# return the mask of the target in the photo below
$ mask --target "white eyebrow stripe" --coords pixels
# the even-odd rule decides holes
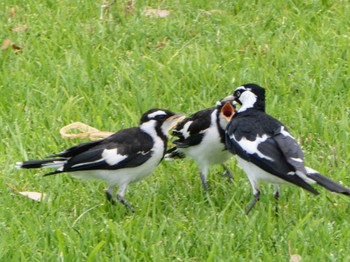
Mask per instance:
[[[166,115],[166,112],[162,111],[163,110],[160,110],[156,111],[147,115],[149,116],[147,117],[152,118],[158,115]]]

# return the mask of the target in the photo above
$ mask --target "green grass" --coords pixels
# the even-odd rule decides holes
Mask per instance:
[[[126,197],[138,211],[133,215],[120,205],[110,206],[105,202],[104,183],[74,180],[67,175],[42,178],[43,171],[19,171],[14,168],[15,161],[44,157],[80,142],[63,140],[58,132],[61,127],[75,121],[82,121],[99,129],[111,131],[137,125],[141,113],[154,106],[189,113],[214,105],[217,100],[231,93],[235,87],[248,82],[255,82],[267,88],[267,111],[287,125],[294,136],[300,138],[306,155],[307,164],[350,187],[350,145],[349,141],[350,97],[350,26],[348,1],[216,1],[210,0],[188,1],[135,1],[135,15],[123,15],[124,0],[110,8],[100,21],[100,1],[39,1],[5,0],[0,3],[0,45],[7,37],[23,50],[17,53],[10,49],[0,50],[0,166],[0,261],[279,261],[289,261],[288,241],[292,242],[292,252],[300,255],[304,261],[348,261],[350,241],[349,198],[325,192],[315,197],[296,187],[284,186],[279,203],[279,217],[274,214],[273,188],[262,184],[262,198],[248,217],[243,213],[252,197],[250,184],[233,159],[230,165],[235,175],[235,181],[230,183],[220,176],[221,168],[213,168],[209,176],[210,192],[203,192],[197,167],[192,161],[162,162],[151,177],[130,186]],[[172,11],[170,16],[163,19],[142,16],[143,8],[158,7]],[[34,191],[47,193],[47,199],[38,203],[21,196],[15,191]],[[9,29],[26,24],[26,31],[14,32]],[[15,16],[10,16],[10,8],[15,8]],[[209,10],[221,10],[208,16]],[[156,46],[161,42],[166,43],[161,47]]]

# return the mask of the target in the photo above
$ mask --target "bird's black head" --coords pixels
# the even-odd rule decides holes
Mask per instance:
[[[249,108],[252,108],[260,110],[265,111],[265,90],[264,88],[260,86],[255,84],[249,83],[236,88],[233,94],[233,99],[242,105],[240,111],[243,111]]]
[[[167,118],[172,116],[176,114],[168,110],[156,108],[149,110],[143,114],[140,120],[140,125],[151,120],[155,120],[158,122],[164,122]]]
[[[156,132],[161,132],[166,136],[167,136],[169,129],[173,127],[180,119],[183,115],[184,114],[177,114],[171,111],[164,109],[154,108],[156,109],[151,109],[144,113],[141,118],[140,122],[140,126],[145,130],[147,130],[151,131],[151,129],[155,129],[158,131]]]

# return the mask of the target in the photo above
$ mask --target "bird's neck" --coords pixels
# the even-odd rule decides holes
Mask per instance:
[[[259,103],[259,101],[255,102],[252,106],[252,104],[243,104],[239,110],[237,111],[240,113],[250,110],[256,110],[265,112],[265,103]]]

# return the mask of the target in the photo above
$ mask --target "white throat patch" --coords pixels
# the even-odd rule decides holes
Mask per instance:
[[[156,120],[149,120],[151,121],[144,122],[144,123],[140,125],[140,129],[151,136],[154,140],[156,136],[157,138],[157,134],[155,128],[156,124]]]
[[[249,108],[253,108],[255,103],[257,102],[257,96],[255,94],[250,91],[246,91],[241,94],[240,98],[239,98],[242,104],[242,105],[238,112],[242,112],[248,109]]]

